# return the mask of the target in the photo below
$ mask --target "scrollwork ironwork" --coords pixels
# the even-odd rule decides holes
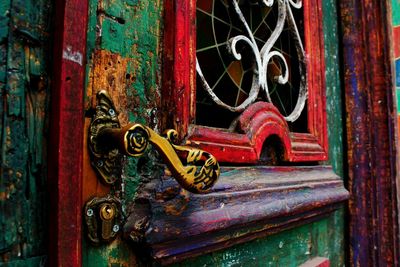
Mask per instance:
[[[298,98],[294,108],[285,118],[289,123],[297,120],[304,108],[307,97],[307,91],[305,69],[305,53],[299,32],[292,11],[292,7],[298,9],[302,7],[302,0],[263,0],[260,4],[271,8],[274,4],[278,5],[278,17],[276,25],[270,36],[260,50],[258,47],[256,41],[250,28],[242,12],[237,0],[228,1],[233,5],[235,11],[244,28],[247,35],[238,35],[228,40],[227,48],[236,60],[242,60],[242,54],[237,51],[237,44],[242,41],[249,46],[255,57],[255,66],[253,70],[253,81],[247,98],[237,106],[229,105],[221,100],[216,93],[212,90],[203,74],[200,64],[196,60],[196,69],[201,81],[202,86],[214,102],[218,105],[233,112],[242,112],[259,97],[260,90],[265,91],[266,100],[271,103],[273,102],[271,98],[267,80],[268,65],[274,57],[284,64],[282,74],[273,78],[275,83],[284,84],[288,82],[288,64],[283,54],[279,51],[273,49],[274,45],[283,31],[285,22],[287,22],[295,43],[299,64],[300,81]]]

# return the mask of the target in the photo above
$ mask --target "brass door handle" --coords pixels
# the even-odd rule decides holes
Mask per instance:
[[[186,146],[181,146],[174,143],[178,133],[174,130],[167,130],[164,138],[148,127],[137,123],[131,123],[121,128],[116,111],[113,103],[106,91],[102,90],[97,95],[97,105],[96,110],[89,128],[89,147],[92,164],[104,181],[109,184],[113,184],[121,174],[121,153],[130,156],[137,157],[142,156],[149,143],[159,152],[173,176],[183,188],[194,193],[205,193],[214,185],[218,178],[220,173],[219,165],[215,157],[209,153],[199,149]]]

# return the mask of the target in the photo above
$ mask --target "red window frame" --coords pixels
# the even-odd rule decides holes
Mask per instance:
[[[322,0],[303,0],[304,20],[304,42],[306,54],[308,98],[307,106],[308,116],[308,133],[302,133],[290,132],[287,124],[283,117],[272,104],[264,102],[253,104],[242,113],[239,120],[239,130],[234,133],[222,129],[206,127],[192,124],[195,117],[196,77],[196,0],[175,0],[165,2],[164,70],[164,78],[162,92],[162,97],[164,101],[165,120],[163,124],[166,127],[173,127],[178,130],[181,139],[192,146],[197,146],[215,155],[220,162],[253,164],[259,162],[264,142],[270,136],[275,135],[279,137],[284,147],[284,160],[289,162],[322,161],[328,159],[328,142],[326,122],[325,77],[324,47],[322,17]]]

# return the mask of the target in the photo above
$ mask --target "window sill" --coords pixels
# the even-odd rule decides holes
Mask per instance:
[[[348,199],[348,192],[344,187],[342,180],[327,166],[315,167],[247,167],[223,168],[220,179],[209,194],[201,195],[192,194],[180,189],[179,185],[172,179],[166,176],[161,179],[155,179],[144,186],[134,203],[128,208],[129,216],[124,227],[124,237],[140,243],[149,249],[151,258],[164,264],[175,262],[191,257],[221,249],[237,244],[282,231],[317,219],[332,212],[340,206],[342,202]]]

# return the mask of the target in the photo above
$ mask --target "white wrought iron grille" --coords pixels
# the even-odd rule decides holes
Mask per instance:
[[[197,62],[196,67],[197,73],[196,124],[227,128],[234,122],[236,117],[251,104],[257,101],[266,101],[274,104],[289,123],[293,124],[306,125],[305,105],[307,98],[307,88],[305,60],[305,51],[302,43],[303,21],[302,4],[301,0],[206,0],[197,0],[197,46],[196,50]]]

